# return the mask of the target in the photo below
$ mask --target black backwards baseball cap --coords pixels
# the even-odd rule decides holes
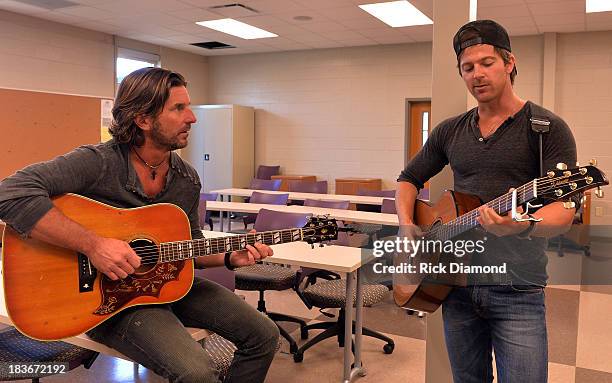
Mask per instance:
[[[481,44],[486,44],[501,48],[511,52],[511,47],[509,35],[503,26],[492,20],[475,20],[464,25],[458,30],[453,39],[453,46],[458,59],[463,50],[471,46]],[[514,69],[516,72],[516,65]]]

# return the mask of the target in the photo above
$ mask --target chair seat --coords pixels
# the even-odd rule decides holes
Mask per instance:
[[[295,282],[296,272],[289,268],[277,265],[265,264],[256,264],[251,266],[242,267],[236,270],[235,280],[236,284],[236,289],[252,291],[265,290],[283,290],[292,288]]]
[[[315,306],[321,308],[341,308],[345,307],[346,297],[346,279],[337,279],[339,280],[321,281],[307,287],[303,293],[306,299]],[[389,291],[387,287],[381,284],[363,284],[363,306],[370,306],[383,300]],[[353,305],[356,299],[356,293],[354,290],[353,295]]]
[[[91,359],[96,352],[67,343],[59,341],[47,342],[42,342],[31,339],[23,335],[13,327],[0,332],[0,362],[5,363],[49,362],[62,363],[68,363],[68,369],[71,370]],[[14,380],[14,377],[8,375],[8,369],[0,369],[0,381]],[[37,377],[34,374],[32,378]]]
[[[236,349],[235,345],[228,340],[214,333],[209,336],[204,338],[200,342],[205,351],[211,358],[220,375],[222,378],[226,377],[234,357],[234,353]]]

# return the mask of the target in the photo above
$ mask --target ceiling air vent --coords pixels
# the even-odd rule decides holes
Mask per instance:
[[[227,17],[234,18],[251,16],[258,15],[259,11],[246,5],[238,3],[227,4],[214,6],[207,8],[215,13],[220,14]]]
[[[235,46],[234,46],[216,41],[211,41],[207,42],[202,42],[189,44],[196,46],[207,49],[222,49],[235,48]]]

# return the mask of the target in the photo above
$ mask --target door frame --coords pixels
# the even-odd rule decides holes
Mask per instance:
[[[403,154],[404,164],[404,168],[408,163],[408,159],[410,151],[411,137],[411,114],[412,104],[420,102],[431,102],[431,98],[405,98],[405,120],[404,143],[404,150]]]

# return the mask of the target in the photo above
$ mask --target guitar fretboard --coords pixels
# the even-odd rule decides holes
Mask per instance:
[[[159,244],[159,257],[158,262],[168,262],[177,261],[215,254],[242,250],[246,249],[246,245],[252,245],[256,242],[272,245],[300,241],[304,238],[304,229],[295,229],[260,232],[250,234],[227,236],[228,237],[205,238],[201,239],[172,242],[167,242]]]
[[[426,234],[426,238],[431,239],[447,240],[455,237],[480,225],[477,220],[478,214],[477,208],[433,229]],[[512,209],[512,193],[510,192],[484,204],[497,212],[497,214],[504,215]],[[534,183],[538,180],[534,180],[516,189],[517,193],[517,205],[521,205],[534,199],[535,197],[535,190]]]

